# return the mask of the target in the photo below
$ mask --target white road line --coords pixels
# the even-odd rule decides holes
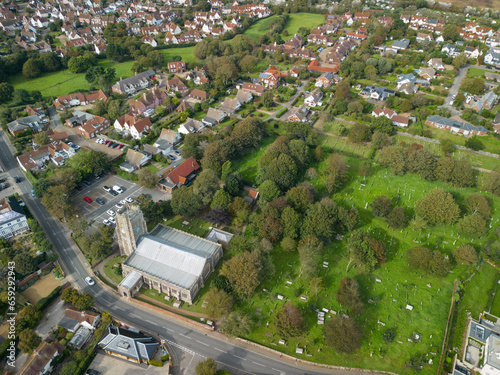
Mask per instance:
[[[242,360],[246,360],[246,359],[237,355],[232,354],[234,355],[233,356]]]
[[[252,361],[251,362],[253,363],[260,366],[265,367],[267,367],[265,365]]]
[[[271,369],[280,373],[280,375],[286,375],[286,373],[280,370],[279,370],[272,368]]]
[[[179,334],[182,336],[188,339],[191,339],[191,337],[189,337],[183,334]]]
[[[166,327],[167,331],[172,332],[176,332],[174,330],[167,328]]]
[[[144,320],[147,322],[151,324],[155,325],[155,323],[149,320]]]
[[[198,343],[208,347],[209,345],[205,343],[198,340],[195,341],[198,342]]]
[[[125,311],[123,308],[116,306],[114,308],[121,311]]]
[[[220,352],[227,354],[227,352],[217,348],[212,348]]]

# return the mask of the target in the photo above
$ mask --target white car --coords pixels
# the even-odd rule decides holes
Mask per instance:
[[[123,206],[124,205],[127,203],[126,199],[123,199],[119,201],[119,204]]]
[[[126,202],[130,203],[134,202],[133,198],[129,197],[128,197],[124,200],[126,200]]]
[[[123,205],[122,205],[118,203],[118,204],[115,205],[116,208],[119,209],[123,208]]]
[[[90,277],[86,277],[85,280],[86,281],[88,285],[93,286],[95,284],[94,280]]]
[[[103,220],[103,224],[107,226],[111,224],[110,223],[109,220],[105,219]]]
[[[116,224],[116,220],[112,217],[109,217],[108,220],[111,224]]]
[[[113,217],[116,215],[115,211],[114,211],[110,209],[106,211],[107,214]]]
[[[113,190],[120,194],[123,193],[123,189],[120,187],[116,185],[114,187],[113,185]]]

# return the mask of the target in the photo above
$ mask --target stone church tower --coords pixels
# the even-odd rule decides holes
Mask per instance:
[[[127,204],[124,208],[120,209],[117,213],[116,220],[116,228],[115,232],[117,237],[117,240],[121,255],[130,255],[136,247],[136,242],[138,237],[143,234],[147,234],[147,226],[141,210],[137,205],[131,205]]]

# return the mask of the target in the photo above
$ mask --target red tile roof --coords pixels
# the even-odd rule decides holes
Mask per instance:
[[[169,173],[164,177],[169,179],[172,183],[176,185],[180,182],[183,183],[185,182],[185,178],[195,171],[197,171],[200,167],[199,165],[193,157],[190,157]]]

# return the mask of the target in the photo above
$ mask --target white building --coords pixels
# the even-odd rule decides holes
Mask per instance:
[[[0,200],[0,237],[6,239],[13,237],[17,235],[25,232],[29,230],[29,226],[25,215],[21,207],[17,201],[16,197],[11,197]]]

